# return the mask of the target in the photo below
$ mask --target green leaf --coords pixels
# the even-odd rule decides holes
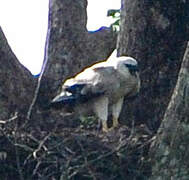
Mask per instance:
[[[108,17],[111,16],[114,18],[118,16],[115,15],[118,13],[120,14],[120,9],[110,9],[109,11],[108,9],[107,15]]]

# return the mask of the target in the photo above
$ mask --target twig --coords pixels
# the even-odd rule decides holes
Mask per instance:
[[[36,174],[39,167],[41,165],[41,161],[38,161],[37,164],[34,169],[32,175],[33,176]]]
[[[69,178],[72,178],[75,174],[79,173],[82,169],[87,168],[90,170],[89,168],[89,164],[90,165],[107,157],[115,153],[117,153],[123,148],[127,147],[129,145],[127,144],[122,144],[124,145],[118,146],[119,147],[115,149],[106,153],[101,155],[95,159],[91,160],[86,162],[86,158],[84,158],[84,162],[85,160],[84,164],[80,165],[75,165],[77,166],[72,167],[72,169],[75,169],[73,173],[71,174],[70,174]],[[153,138],[149,139],[146,143],[139,147],[141,148],[153,141]],[[83,147],[82,145],[81,147],[81,143],[78,143],[80,146],[82,150],[84,150]],[[96,176],[93,176],[93,177],[94,178]],[[131,138],[131,137],[132,136],[128,137]],[[95,174],[91,173],[93,175]]]
[[[24,178],[22,170],[20,163],[20,158],[18,150],[18,148],[19,147],[15,146],[15,151],[16,159],[16,163],[18,171],[20,178],[20,180],[24,180]],[[18,129],[16,128],[18,128],[16,123],[15,132],[14,141],[14,145],[17,144],[17,138],[16,133]]]
[[[47,149],[45,145],[44,147],[44,144],[51,134],[50,132],[46,137],[45,135],[45,138],[40,142],[38,147],[33,153],[34,158],[38,159],[37,158],[37,152],[41,150],[42,146],[46,152],[48,149]]]
[[[17,166],[20,178],[20,180],[24,180],[24,179],[21,167],[20,163],[20,159],[17,147],[15,146],[16,162]]]
[[[41,80],[44,73],[45,69],[48,59],[48,54],[49,40],[50,32],[50,28],[48,28],[46,42],[45,50],[44,61],[40,75],[38,79],[38,82],[35,90],[33,99],[28,110],[27,114],[27,118],[28,120],[30,119],[32,110],[34,105],[35,105],[39,91],[40,86],[41,84]]]
[[[10,122],[18,118],[18,114],[17,116],[18,112],[15,112],[15,115],[9,119],[5,120],[0,120],[0,124],[7,124],[5,123]]]
[[[0,120],[0,124],[6,124],[6,121]]]
[[[32,152],[33,150],[34,149],[24,144],[20,144],[16,143],[14,144],[16,147],[20,147],[27,151],[28,151]]]

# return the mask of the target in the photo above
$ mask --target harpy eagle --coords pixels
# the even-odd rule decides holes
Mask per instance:
[[[110,57],[105,61],[97,63],[85,69],[72,78],[68,79],[63,83],[61,92],[51,101],[51,106],[57,107],[61,105],[62,107],[67,106],[73,108],[75,113],[79,116],[84,116],[92,112],[97,116],[99,122],[102,126],[102,130],[106,132],[113,128],[118,127],[118,120],[122,107],[124,97],[128,97],[137,94],[140,88],[140,80],[138,72],[138,63],[134,58],[125,56],[120,57],[116,57],[115,50]],[[111,113],[112,117],[112,128],[108,128],[108,123],[107,125],[108,117],[108,113]]]

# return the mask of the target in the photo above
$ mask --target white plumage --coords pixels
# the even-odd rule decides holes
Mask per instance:
[[[120,57],[116,57],[114,52],[108,59],[107,61],[103,61],[85,69],[74,77],[65,81],[62,87],[61,93],[54,98],[51,103],[52,106],[60,105],[63,106],[65,105],[73,107],[75,112],[80,115],[86,115],[90,112],[93,112],[98,118],[100,123],[102,123],[102,130],[107,132],[109,129],[107,123],[108,117],[108,113],[112,113],[113,123],[113,128],[118,127],[118,120],[121,110],[123,102],[124,97],[135,95],[139,91],[140,87],[140,81],[138,71],[138,65],[137,61],[133,58],[124,56]]]

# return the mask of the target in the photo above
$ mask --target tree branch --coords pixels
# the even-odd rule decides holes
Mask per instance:
[[[1,28],[0,29],[0,65],[1,63],[0,70],[0,119],[8,119],[13,112],[19,112],[26,113],[28,107],[33,95],[35,81],[32,76],[30,72],[22,65],[19,62],[9,46],[5,36]]]

